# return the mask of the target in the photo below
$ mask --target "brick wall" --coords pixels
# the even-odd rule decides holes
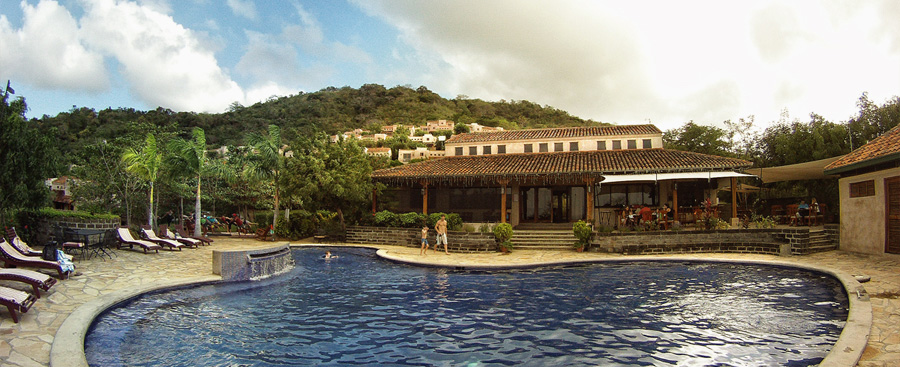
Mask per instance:
[[[721,253],[750,253],[778,255],[789,249],[790,254],[799,255],[808,253],[809,235],[808,229],[742,229],[740,230],[680,231],[621,232],[613,233],[595,233],[591,243],[591,251],[631,254],[692,253],[716,252]]]
[[[393,245],[420,248],[421,229],[357,226],[351,226],[347,228],[345,242],[349,243]],[[448,231],[448,249],[452,252],[491,252],[498,251],[498,246],[494,234],[477,233],[458,231]],[[430,229],[428,239],[431,246],[435,243],[435,231]]]

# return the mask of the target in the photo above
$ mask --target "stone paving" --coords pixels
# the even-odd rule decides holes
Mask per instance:
[[[117,256],[111,259],[76,260],[80,275],[61,281],[38,301],[29,312],[20,316],[20,324],[13,323],[4,310],[0,310],[0,366],[48,366],[51,346],[57,331],[68,315],[79,306],[100,296],[133,288],[179,279],[209,279],[212,271],[212,250],[256,248],[272,246],[272,242],[261,242],[250,239],[216,238],[216,242],[211,246],[172,252],[163,250],[158,254],[148,254],[127,250],[115,250]],[[900,366],[900,255],[868,255],[835,251],[805,256],[781,257],[765,255],[739,254],[698,254],[690,256],[701,259],[770,260],[822,266],[855,275],[871,276],[871,281],[863,284],[870,295],[873,312],[873,324],[867,346],[858,365],[862,367],[879,367]],[[514,251],[509,254],[446,254],[429,252],[426,256],[420,256],[418,248],[372,245],[385,250],[394,257],[406,261],[448,266],[532,265],[570,260],[613,258],[622,256],[617,255],[568,251]],[[20,284],[0,281],[0,284],[26,290],[31,289]],[[665,257],[668,255],[654,255],[645,257]]]

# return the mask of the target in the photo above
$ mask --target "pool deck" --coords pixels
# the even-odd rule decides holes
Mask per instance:
[[[271,247],[274,243],[243,239],[216,237],[212,246],[176,251],[162,251],[158,254],[148,254],[127,250],[116,250],[117,257],[109,259],[76,260],[80,275],[61,281],[48,292],[42,292],[42,296],[27,314],[20,314],[20,322],[16,325],[4,310],[0,312],[0,366],[50,366],[51,345],[64,322],[73,323],[85,308],[111,302],[119,296],[141,289],[150,289],[178,283],[198,281],[214,281],[220,278],[212,273],[212,250],[224,250]],[[852,275],[863,275],[871,277],[871,281],[863,284],[870,298],[873,318],[870,334],[858,366],[867,367],[900,366],[900,255],[869,255],[837,251],[832,251],[805,256],[782,257],[766,255],[736,254],[647,255],[637,259],[673,258],[714,259],[737,261],[770,261],[826,268]],[[573,251],[533,251],[517,250],[510,253],[465,254],[432,252],[420,257],[418,248],[376,245],[369,245],[380,250],[393,260],[437,266],[465,267],[522,266],[564,262],[609,259],[625,259],[623,255],[592,253],[577,253]],[[0,280],[2,285],[30,291],[30,286]],[[71,339],[71,335],[60,335],[61,340]]]

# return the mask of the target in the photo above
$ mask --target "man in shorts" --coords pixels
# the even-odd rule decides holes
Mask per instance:
[[[449,255],[447,244],[447,223],[445,215],[441,215],[440,220],[436,224],[435,228],[437,233],[436,242],[434,249],[437,250],[438,245],[442,244],[443,242],[445,253]]]

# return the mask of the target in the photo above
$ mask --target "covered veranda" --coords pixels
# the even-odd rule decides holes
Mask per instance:
[[[623,206],[644,205],[656,207],[666,204],[673,208],[679,218],[678,208],[698,205],[707,198],[715,199],[714,190],[733,183],[737,177],[751,176],[737,171],[750,167],[750,162],[738,159],[665,149],[539,153],[446,157],[373,172],[372,179],[390,187],[379,197],[373,196],[373,211],[384,209],[400,212],[458,212],[466,222],[507,222],[515,226],[521,223],[561,223],[588,220],[596,224],[612,225],[614,210]]]

